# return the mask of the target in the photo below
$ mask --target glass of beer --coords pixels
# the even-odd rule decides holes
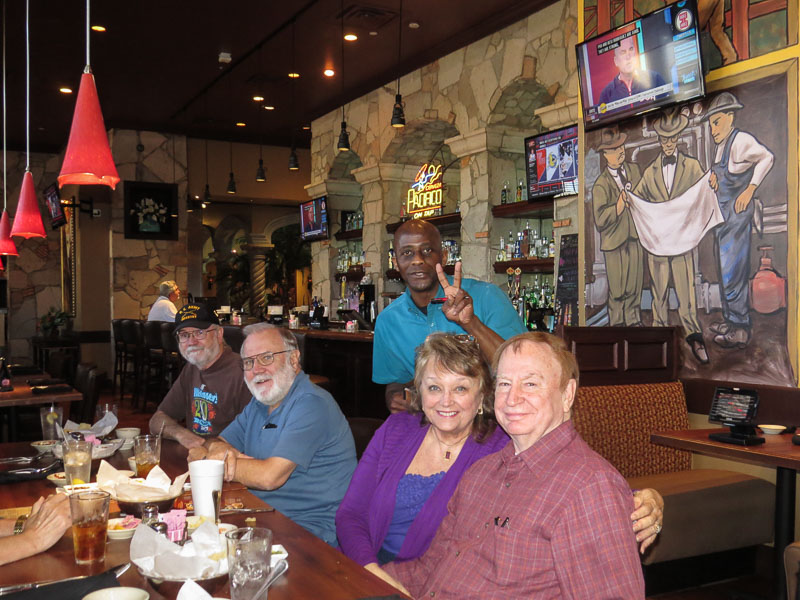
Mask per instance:
[[[92,453],[92,443],[80,440],[74,440],[70,439],[62,442],[62,458],[65,470],[65,477],[68,485],[76,485],[88,483],[90,480]]]
[[[137,477],[146,478],[150,471],[159,464],[160,460],[161,444],[161,437],[157,435],[141,435],[134,438],[134,456],[136,464]]]
[[[103,562],[105,558],[106,542],[110,496],[107,492],[97,491],[72,493],[69,497],[73,528],[74,553],[76,564],[90,564],[96,562]]]

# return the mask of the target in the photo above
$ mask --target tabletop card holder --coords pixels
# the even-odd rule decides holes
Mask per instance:
[[[709,422],[719,424],[730,427],[730,433],[709,433],[709,438],[716,441],[744,446],[752,446],[764,443],[765,439],[757,435],[755,427],[755,418],[757,414],[759,400],[757,391],[739,388],[727,387],[716,387],[709,415]]]

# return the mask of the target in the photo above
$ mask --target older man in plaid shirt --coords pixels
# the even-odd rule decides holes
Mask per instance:
[[[464,476],[448,506],[448,512],[427,552],[417,560],[385,565],[386,579],[415,598],[460,599],[468,598],[497,599],[527,598],[618,599],[644,598],[644,581],[629,518],[634,506],[631,492],[622,476],[579,437],[570,420],[578,379],[577,363],[561,339],[542,333],[526,333],[505,341],[496,354],[495,410],[498,421],[512,439],[504,449],[477,462]]]

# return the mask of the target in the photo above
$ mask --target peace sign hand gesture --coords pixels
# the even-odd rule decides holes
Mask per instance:
[[[474,317],[472,298],[461,288],[461,262],[457,262],[455,265],[453,282],[452,286],[448,281],[441,264],[436,265],[436,273],[444,293],[447,299],[442,308],[442,311],[446,318],[456,323],[466,330],[466,327]]]

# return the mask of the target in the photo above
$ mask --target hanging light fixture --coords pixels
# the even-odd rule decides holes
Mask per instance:
[[[6,123],[6,14],[6,0],[3,0],[3,9],[2,42],[3,46],[2,67],[3,71],[2,76],[2,100],[3,104],[2,108],[3,124],[3,210],[0,219],[0,255],[18,256],[18,252],[10,234],[11,229],[9,216],[6,209],[7,205],[7,157],[6,132],[7,128]]]
[[[405,124],[404,106],[400,92],[400,77],[398,74],[397,85],[397,91],[393,108],[391,120],[391,126],[395,128],[403,128]],[[402,26],[403,0],[400,0],[399,23],[398,27],[399,31],[398,36],[398,71],[400,67],[402,47]]]
[[[297,126],[295,112],[295,89],[297,77],[293,77],[291,81],[291,94],[292,116],[293,127],[292,132],[292,142],[290,154],[288,162],[288,171],[298,171],[300,167],[296,152],[295,139]],[[292,72],[296,74],[296,63],[295,65],[296,53],[295,39],[296,19],[292,23]]]
[[[288,164],[288,169],[291,171],[298,171],[300,167],[299,168],[299,163],[298,159],[294,145],[293,144],[290,154]]]
[[[206,205],[211,203],[211,197],[208,179],[209,178],[208,163],[208,141],[206,138],[205,143],[205,178],[206,180],[203,198],[203,204],[202,208],[206,208]]]
[[[266,182],[266,171],[263,165],[263,129],[259,140],[259,159],[255,177],[256,182]],[[263,72],[261,58],[262,52],[262,48],[259,48],[258,53],[258,67],[259,71],[258,74],[260,78]],[[263,126],[263,111],[259,111],[260,115],[259,118]],[[260,95],[255,97],[261,98],[260,102],[264,102],[264,97]]]
[[[263,158],[260,156],[258,163],[258,167],[256,173],[256,182],[266,182],[266,173],[265,169],[263,165]]]
[[[11,235],[25,238],[40,237],[46,236],[35,192],[35,188],[32,175],[30,171],[30,79],[29,24],[29,0],[26,0],[26,166],[19,197],[15,219],[10,231]]]
[[[233,169],[232,150],[232,142],[230,142],[230,154],[229,152],[230,160],[230,168],[229,179],[226,190],[226,193],[231,194],[236,194],[236,185],[234,177]]]
[[[338,138],[337,147],[338,151],[350,151],[350,147],[349,134],[347,130],[347,125],[345,117],[345,107],[343,103],[342,110],[342,115],[341,130]],[[343,0],[340,0],[341,43],[341,81],[342,99],[344,102],[344,71],[344,17]]]
[[[89,185],[107,185],[113,189],[120,180],[111,152],[95,83],[90,64],[90,0],[86,0],[86,65],[82,74],[68,143],[58,180],[59,188],[66,184]]]

